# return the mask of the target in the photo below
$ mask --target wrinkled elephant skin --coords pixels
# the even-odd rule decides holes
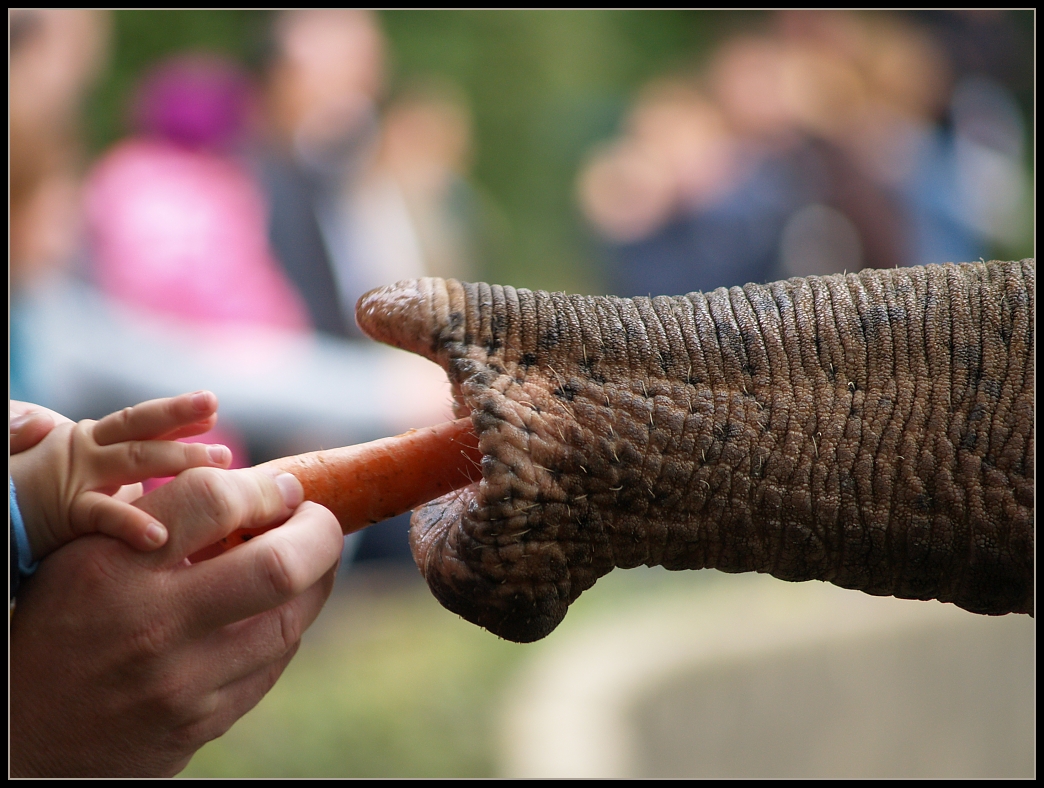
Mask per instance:
[[[728,572],[760,571],[791,581],[818,579],[872,594],[945,601],[984,615],[1033,611],[1034,260],[917,267],[791,280],[675,297],[638,298],[587,297],[436,279],[410,280],[369,293],[360,300],[356,319],[369,336],[437,361],[452,381],[458,415],[471,415],[483,457],[481,481],[431,503],[415,513],[411,529],[413,555],[435,595],[447,608],[507,639],[523,642],[542,638],[559,624],[572,600],[614,567],[716,568]]]

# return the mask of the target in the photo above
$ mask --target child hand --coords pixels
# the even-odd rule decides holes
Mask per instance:
[[[38,444],[11,456],[11,473],[34,561],[80,535],[99,532],[118,538],[141,550],[154,550],[168,539],[165,527],[128,502],[140,495],[140,482],[150,478],[175,475],[188,468],[204,466],[227,468],[231,461],[231,453],[225,446],[178,443],[174,439],[205,433],[216,423],[217,398],[208,391],[149,401],[97,420],[56,423]],[[20,442],[29,443],[22,434],[38,428],[22,426],[16,431]],[[33,418],[44,419],[39,412]]]
[[[51,431],[56,424],[71,421],[58,413],[34,404],[11,400],[9,412],[9,427],[10,431],[9,452],[12,456],[36,445]]]

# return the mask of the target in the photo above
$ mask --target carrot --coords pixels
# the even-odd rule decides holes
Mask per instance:
[[[344,533],[348,534],[412,509],[481,478],[480,468],[481,456],[470,418],[463,418],[431,427],[413,430],[397,436],[346,447],[319,451],[277,459],[256,467],[274,468],[291,473],[302,483],[306,499],[328,507],[339,520]],[[238,530],[193,557],[197,560],[223,552],[269,529],[265,527]]]

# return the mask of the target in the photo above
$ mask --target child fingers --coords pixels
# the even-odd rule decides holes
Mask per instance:
[[[323,581],[321,597],[325,600],[331,590],[333,575],[328,573],[338,564],[343,546],[343,535],[335,517],[325,507],[305,501],[285,523],[220,556],[194,564],[192,577],[186,576],[182,586],[186,608],[198,612],[194,619],[202,629],[215,628],[244,620],[281,606],[302,595],[316,584]],[[219,590],[221,603],[215,607],[212,600]],[[287,642],[294,642],[303,630],[303,626]],[[288,622],[283,618],[284,632]]]
[[[55,424],[68,423],[72,423],[72,420],[63,415],[45,407],[31,403],[13,400],[9,400],[9,415],[11,420],[15,420],[17,417],[32,413],[41,413],[49,415],[53,420]]]
[[[47,412],[31,412],[11,419],[9,423],[10,431],[10,437],[9,448],[12,455],[25,451],[39,443],[56,426],[54,419]]]
[[[88,491],[79,495],[71,510],[72,525],[76,534],[100,533],[119,539],[138,550],[149,551],[159,548],[167,541],[168,533],[165,527],[154,518],[140,509],[101,493]]]
[[[198,467],[228,468],[232,460],[231,451],[224,445],[151,440],[122,442],[113,446],[100,447],[92,464],[91,478],[86,481],[90,489],[100,489],[133,483],[152,478],[175,476],[185,470]]]
[[[177,428],[171,432],[158,436],[158,439],[167,440],[173,440],[200,435],[212,430],[216,424],[218,419],[217,414],[214,414],[208,418],[201,420],[192,424]]]
[[[103,446],[125,441],[158,439],[169,435],[177,430],[208,421],[217,411],[217,397],[210,391],[199,391],[170,398],[151,400],[109,415],[94,424],[92,434],[96,443]]]

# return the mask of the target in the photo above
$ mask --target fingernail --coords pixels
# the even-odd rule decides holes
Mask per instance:
[[[10,432],[16,432],[30,419],[32,414],[23,414],[10,420],[9,425]]]
[[[211,405],[211,396],[210,392],[203,390],[193,393],[191,401],[196,410],[202,412],[210,409]]]
[[[208,456],[212,462],[219,465],[223,465],[231,461],[231,452],[227,447],[217,444],[212,445],[208,445],[207,450]]]
[[[145,536],[146,540],[155,546],[160,546],[164,544],[167,538],[167,530],[157,523],[153,522],[148,525],[145,532]]]
[[[285,503],[288,508],[295,509],[301,504],[304,499],[304,493],[303,488],[300,482],[296,477],[289,473],[282,473],[275,477],[274,481],[279,488]]]

